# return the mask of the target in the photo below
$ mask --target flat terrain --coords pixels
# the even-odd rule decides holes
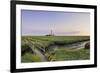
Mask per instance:
[[[38,62],[53,61],[60,61],[75,60],[86,60],[90,58],[90,50],[89,45],[90,37],[88,36],[22,36],[21,39],[21,44],[22,42],[21,47],[21,61],[25,63],[30,62]]]

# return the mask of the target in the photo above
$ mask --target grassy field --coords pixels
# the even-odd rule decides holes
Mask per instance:
[[[70,49],[65,46],[59,47],[56,48],[60,49],[55,51],[54,50],[53,51],[54,47],[50,47],[50,44],[54,43],[55,41],[58,42],[68,43],[81,41],[84,40],[89,40],[90,37],[88,36],[22,36],[21,39],[22,44],[21,45],[21,52],[22,54],[21,61],[25,63],[28,62],[43,62],[45,61],[41,60],[41,58],[40,54],[39,54],[35,51],[40,51],[41,54],[42,53],[48,60],[46,61],[60,61],[75,60],[86,60],[90,58],[90,50],[89,48],[85,48],[76,50],[78,48],[74,49]],[[33,51],[29,48],[32,48],[28,45],[31,43],[34,44],[36,50]],[[41,52],[41,50],[43,50],[44,48],[44,52]]]
[[[91,50],[87,49],[73,50],[75,51],[71,50],[66,49],[68,50],[61,50],[63,49],[56,51],[55,55],[53,57],[54,60],[61,61],[62,61],[66,60],[64,61],[69,60],[84,60],[89,59],[90,55],[90,51]]]

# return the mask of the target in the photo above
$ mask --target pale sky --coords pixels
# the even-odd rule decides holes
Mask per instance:
[[[22,35],[29,35],[38,36],[38,35],[40,36],[49,34],[52,29],[54,34],[60,36],[58,35],[63,36],[78,35],[83,36],[90,35],[90,14],[85,12],[86,13],[72,12],[60,12],[50,11],[46,11],[30,10],[21,10],[21,19],[22,31]]]

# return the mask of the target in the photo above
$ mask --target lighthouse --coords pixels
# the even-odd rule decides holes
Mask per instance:
[[[54,33],[52,28],[51,27],[49,34],[45,35],[48,36],[54,36]]]

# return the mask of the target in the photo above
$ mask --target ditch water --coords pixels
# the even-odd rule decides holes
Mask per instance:
[[[85,48],[85,45],[90,42],[88,41],[84,41],[82,42],[78,42],[70,44],[55,44],[48,47],[49,51],[55,51],[61,49],[80,49]]]

